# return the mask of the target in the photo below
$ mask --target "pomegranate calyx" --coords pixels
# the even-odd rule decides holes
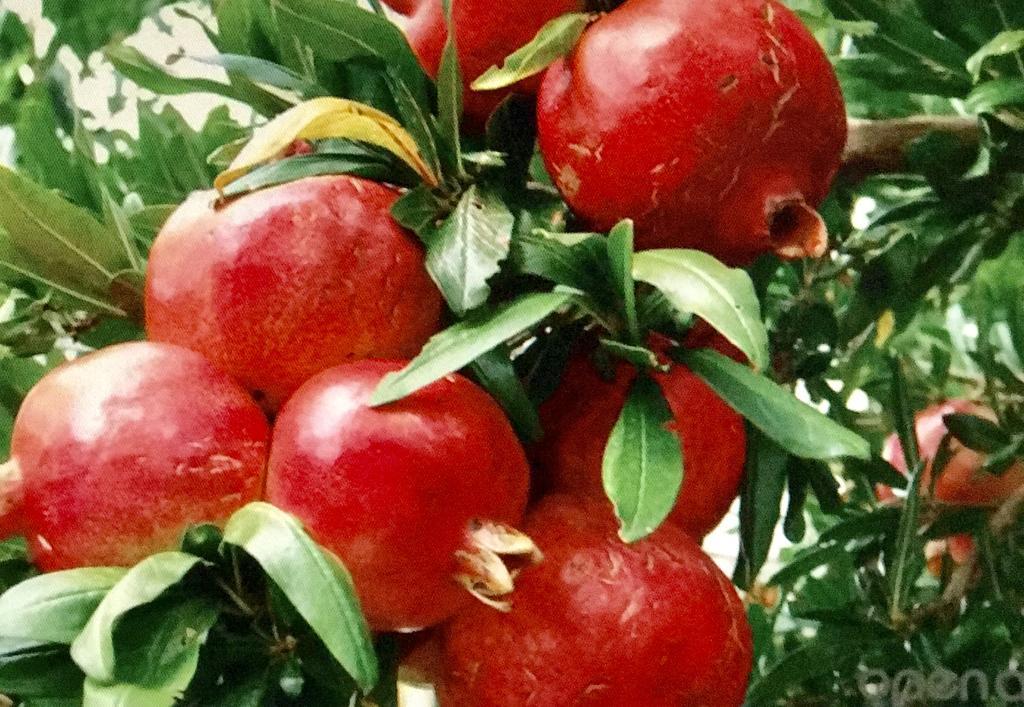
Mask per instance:
[[[786,259],[797,259],[807,257],[818,258],[825,254],[828,244],[828,234],[826,225],[819,213],[802,199],[780,201],[769,210],[768,219],[769,237],[775,252],[779,257]]]
[[[464,547],[454,553],[460,570],[455,575],[455,580],[480,601],[498,610],[506,612],[512,608],[508,597],[514,591],[515,580],[522,568],[539,563],[544,557],[530,537],[515,529],[498,522],[474,520],[468,530]]]

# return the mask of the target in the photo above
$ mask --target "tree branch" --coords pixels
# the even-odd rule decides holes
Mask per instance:
[[[941,116],[914,116],[907,118],[884,120],[849,119],[849,135],[843,158],[842,172],[847,178],[858,180],[874,174],[901,172],[906,169],[909,149],[914,141],[930,132],[939,132],[952,135],[966,145],[975,145],[980,142],[981,134],[979,123],[976,118]]]

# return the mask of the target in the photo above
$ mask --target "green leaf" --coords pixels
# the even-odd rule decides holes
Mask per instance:
[[[616,292],[617,292],[620,308],[625,319],[628,336],[632,343],[637,343],[641,340],[639,328],[633,272],[633,264],[634,230],[632,220],[623,220],[609,231],[606,245],[608,259]]]
[[[1000,78],[980,84],[966,97],[964,104],[966,109],[973,113],[987,113],[1006,106],[1024,104],[1024,79],[1018,78]]]
[[[212,80],[193,77],[181,77],[170,74],[166,67],[155,63],[135,48],[124,44],[118,43],[103,48],[103,55],[120,74],[142,87],[160,95],[183,95],[197,93],[209,93],[239,99],[239,94],[231,85]]]
[[[456,48],[456,32],[451,29],[451,19],[450,2],[444,0],[443,8],[448,29],[446,41],[443,50],[437,76],[438,128],[441,143],[445,148],[442,152],[442,162],[453,175],[460,176],[464,175],[461,151],[460,122],[463,110],[463,81]]]
[[[712,350],[704,349],[680,352],[681,359],[722,398],[768,437],[797,457],[824,460],[845,456],[866,459],[870,456],[870,446],[866,440],[795,398],[790,392],[763,376]]]
[[[224,529],[224,543],[239,547],[255,559],[324,644],[333,656],[352,677],[365,693],[371,690],[378,680],[378,668],[371,638],[350,578],[344,568],[317,545],[293,517],[266,503],[258,502],[247,505],[232,516]]]
[[[613,279],[608,266],[604,239],[599,234],[576,234],[554,233],[541,230],[535,230],[530,232],[517,234],[513,242],[511,257],[518,272],[543,278],[560,285],[572,288],[596,298],[600,297]]]
[[[427,247],[426,265],[431,276],[440,289],[453,312],[460,317],[486,302],[491,292],[487,281],[500,270],[500,264],[508,255],[514,223],[514,217],[497,194],[478,185],[472,185],[463,195],[455,209],[439,228],[426,230],[422,235]]]
[[[743,352],[758,370],[764,369],[769,363],[767,333],[761,320],[760,308],[751,279],[743,270],[729,268],[708,254],[692,250],[653,250],[637,253],[634,258],[633,275],[637,280],[649,283],[661,291],[677,310],[698,315]]]
[[[479,356],[471,365],[471,369],[479,383],[496,399],[505,411],[519,436],[526,441],[533,442],[538,440],[542,433],[541,426],[537,410],[533,404],[509,357],[508,352],[499,347]]]
[[[207,57],[191,57],[196,61],[222,67],[232,77],[241,76],[258,86],[271,88],[294,93],[296,97],[296,101],[287,101],[291,104],[300,100],[329,95],[327,90],[315,82],[287,68],[269,60],[237,54],[223,53]]]
[[[83,675],[71,659],[66,645],[15,640],[0,639],[0,689],[9,694],[16,694],[22,698],[80,698]]]
[[[684,461],[679,435],[670,428],[674,418],[658,384],[642,373],[637,378],[606,444],[602,465],[603,485],[620,521],[619,537],[628,543],[640,540],[656,530],[672,510],[684,479]]]
[[[984,62],[989,58],[1013,53],[1024,49],[1024,30],[1006,30],[993,38],[970,57],[966,64],[968,70],[972,75],[975,82],[979,82]]]
[[[71,656],[87,675],[100,683],[111,683],[117,679],[114,634],[116,626],[128,612],[152,602],[178,583],[194,568],[201,563],[200,558],[179,552],[165,552],[147,558],[129,570],[105,596],[79,636],[72,643]]]
[[[566,306],[573,300],[573,294],[564,292],[526,294],[492,311],[479,313],[450,327],[431,338],[418,356],[400,371],[389,374],[381,381],[371,398],[371,405],[377,406],[396,401],[440,379],[465,367],[480,356],[520,333],[529,329],[562,307]]]
[[[365,157],[327,154],[317,154],[292,157],[274,162],[255,169],[229,184],[223,191],[224,197],[234,197],[268,187],[286,183],[313,176],[345,174],[378,181],[386,181],[396,184],[409,184],[409,176],[402,175],[396,164],[390,164],[376,156],[369,155]]]
[[[359,58],[371,59],[383,66],[387,65],[406,86],[419,104],[428,105],[428,80],[400,29],[387,19],[367,11],[353,3],[342,0],[269,0],[283,34],[282,41],[302,41],[318,56],[330,61],[343,62]]]
[[[780,505],[785,485],[789,454],[770,439],[764,436],[755,428],[747,426],[747,451],[743,481],[740,498],[740,548],[732,580],[739,586],[747,589],[754,583],[769,554],[771,545],[780,516]]]
[[[596,17],[588,13],[569,13],[556,18],[546,23],[529,43],[506,58],[502,67],[492,66],[482,75],[474,80],[471,86],[473,90],[482,91],[499,89],[513,85],[524,79],[540,73],[558,59],[569,54],[576,45],[584,31]]]
[[[603,338],[598,341],[602,348],[618,358],[629,362],[641,369],[648,368],[663,370],[668,370],[667,366],[662,364],[655,352],[643,346],[624,344],[615,340]]]
[[[101,601],[127,571],[119,568],[82,568],[49,573],[31,578],[13,587],[0,596],[0,636],[27,639],[44,642],[71,644],[81,632]]]
[[[974,415],[962,413],[952,413],[942,417],[948,431],[961,442],[970,449],[984,453],[991,454],[997,452],[1011,444],[1012,438],[997,425],[990,420]]]
[[[115,304],[108,287],[115,275],[131,265],[116,234],[104,227],[89,213],[0,165],[0,199],[5,205],[0,211],[0,272],[6,270],[65,295],[89,310],[120,316],[127,314]]]

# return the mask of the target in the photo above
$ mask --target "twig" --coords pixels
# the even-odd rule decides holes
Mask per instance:
[[[842,173],[855,181],[874,174],[899,172],[906,169],[909,149],[914,141],[932,131],[951,135],[966,145],[977,145],[981,138],[981,130],[977,118],[949,116],[915,116],[906,118],[886,120],[868,120],[852,118],[848,121],[849,136],[844,154]]]

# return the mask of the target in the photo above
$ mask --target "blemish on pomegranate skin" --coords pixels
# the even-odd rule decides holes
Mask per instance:
[[[718,87],[719,91],[723,94],[727,94],[737,88],[740,82],[738,76],[731,74],[726,76],[719,82]]]
[[[581,184],[579,177],[575,171],[571,166],[566,165],[558,170],[557,180],[560,188],[563,192],[572,197],[578,194]]]

